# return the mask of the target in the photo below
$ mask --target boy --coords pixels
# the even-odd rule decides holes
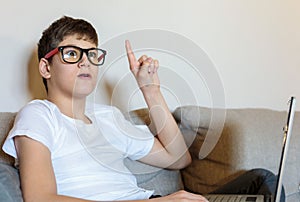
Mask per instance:
[[[97,34],[92,25],[84,20],[71,18],[64,16],[53,23],[43,33],[38,45],[39,70],[47,90],[47,99],[30,101],[18,114],[14,126],[3,147],[6,152],[18,159],[19,164],[22,193],[25,201],[80,201],[91,200],[95,201],[106,200],[141,200],[150,198],[154,192],[138,188],[134,176],[123,166],[123,158],[129,158],[163,168],[178,169],[183,168],[191,162],[191,158],[179,129],[168,109],[164,99],[160,91],[157,70],[159,65],[157,61],[145,55],[136,60],[128,41],[126,41],[126,50],[131,70],[150,110],[150,115],[158,136],[137,129],[124,119],[119,111],[115,107],[95,105],[89,108],[86,104],[86,98],[94,89],[97,81],[98,69],[104,62],[106,51],[98,48],[98,41]],[[150,199],[159,201],[178,200],[182,199],[200,201],[207,201],[203,196],[180,191],[165,197]]]

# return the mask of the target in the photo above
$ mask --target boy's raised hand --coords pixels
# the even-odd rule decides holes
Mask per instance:
[[[159,79],[157,74],[157,70],[159,66],[159,64],[157,60],[152,59],[152,58],[145,55],[141,56],[137,61],[132,49],[129,40],[126,40],[125,43],[126,50],[130,68],[131,71],[135,77],[140,88],[143,92],[147,91],[151,87],[158,89],[160,84]]]

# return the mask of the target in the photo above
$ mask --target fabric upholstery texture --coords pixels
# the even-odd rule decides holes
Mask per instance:
[[[162,195],[162,196],[170,194],[181,189],[183,189],[183,185],[181,179],[180,171],[176,170],[169,170],[158,168],[141,163],[137,161],[133,161],[126,158],[125,163],[125,164],[132,173],[136,176],[138,184],[141,187],[150,190],[155,190],[154,195]]]
[[[12,128],[15,116],[16,116],[16,113],[6,112],[0,112],[0,144],[1,148],[10,129]],[[3,152],[2,148],[0,151],[0,162],[3,162],[12,165],[14,164],[14,158],[11,157]]]
[[[7,202],[21,202],[23,201],[20,186],[19,175],[18,170],[11,165],[1,162],[0,163],[0,201]]]
[[[1,149],[0,152],[0,201],[11,202],[19,202],[23,201],[20,187],[19,174],[17,169],[13,166],[14,164],[14,158],[11,157],[4,153]],[[2,112],[0,114],[0,142],[1,148],[7,135],[13,124],[13,123],[16,113]]]

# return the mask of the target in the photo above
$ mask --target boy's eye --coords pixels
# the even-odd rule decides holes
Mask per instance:
[[[78,57],[79,54],[78,54],[76,50],[68,50],[64,52],[64,58],[74,58],[74,59]]]
[[[93,51],[91,51],[87,54],[89,54],[89,58],[97,58],[97,52]]]

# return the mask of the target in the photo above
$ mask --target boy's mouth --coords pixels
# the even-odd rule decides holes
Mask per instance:
[[[83,74],[79,74],[78,77],[81,78],[92,78],[92,76],[90,74],[86,73],[81,73]]]

